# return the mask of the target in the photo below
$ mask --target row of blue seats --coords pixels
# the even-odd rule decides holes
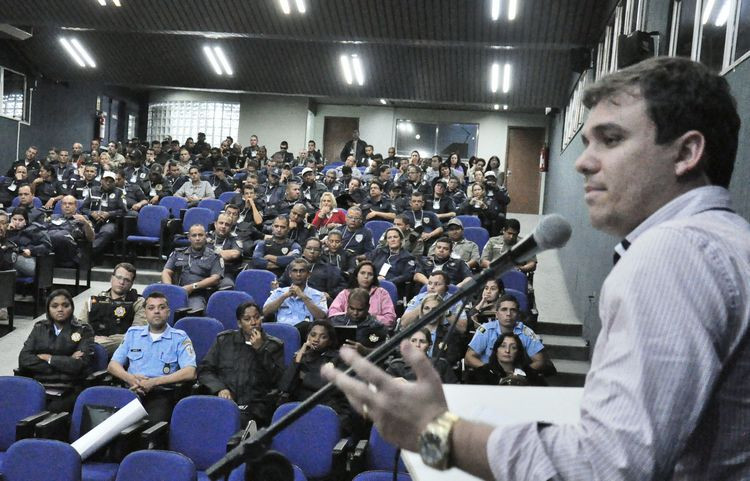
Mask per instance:
[[[231,401],[212,396],[191,396],[181,399],[175,407],[169,426],[168,439],[164,448],[179,455],[157,452],[132,454],[131,460],[119,465],[113,462],[81,461],[77,453],[66,443],[27,439],[16,441],[17,433],[29,433],[25,423],[37,422],[33,433],[39,435],[52,434],[46,428],[53,423],[58,425],[61,417],[69,417],[69,429],[62,438],[72,443],[81,437],[85,406],[92,406],[119,409],[135,399],[136,395],[127,388],[100,386],[87,388],[78,396],[73,412],[44,417],[44,387],[35,380],[22,377],[0,377],[0,402],[4,407],[0,412],[0,471],[8,481],[65,480],[106,481],[133,479],[197,479],[206,479],[205,471],[226,454],[227,447],[239,443],[240,417],[238,406]],[[355,466],[356,472],[367,470],[390,470],[394,468],[395,448],[384,441],[374,428],[367,442],[359,442],[355,448],[347,437],[342,439],[339,417],[330,407],[319,405],[274,437],[270,448],[284,454],[296,467],[296,479],[327,477],[349,465]],[[289,413],[299,403],[287,403],[279,406],[273,416],[274,422]],[[155,425],[142,433],[143,442],[154,442],[146,435],[164,431],[165,425]],[[242,480],[242,467],[235,471],[230,479]],[[396,469],[405,473],[405,467],[399,462]],[[138,478],[127,477],[134,471],[140,474]],[[144,461],[150,461],[154,467],[143,466]],[[151,468],[155,476],[145,474]],[[166,465],[178,466],[170,470]]]

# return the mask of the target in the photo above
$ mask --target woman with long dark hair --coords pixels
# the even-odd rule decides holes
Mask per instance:
[[[526,385],[547,386],[546,381],[539,373],[530,367],[530,360],[526,353],[521,339],[515,334],[500,334],[493,347],[488,363],[474,370],[469,373],[469,383],[474,384],[497,385]]]
[[[367,290],[370,294],[369,313],[375,317],[381,323],[387,327],[392,327],[396,319],[395,307],[390,296],[386,290],[379,286],[379,281],[376,275],[375,268],[371,261],[364,261],[359,263],[352,274],[349,278],[349,284],[347,289],[342,290],[334,300],[328,310],[328,316],[331,317],[347,313],[348,301],[348,297],[351,290],[355,288],[361,288]]]
[[[93,357],[94,332],[88,324],[79,322],[74,316],[74,303],[71,295],[66,289],[57,289],[50,293],[46,302],[46,318],[35,324],[19,355],[19,369],[25,374],[48,386],[54,385],[55,394],[48,397],[47,409],[54,412],[71,412],[77,396],[83,388],[83,380],[89,373],[89,367]]]

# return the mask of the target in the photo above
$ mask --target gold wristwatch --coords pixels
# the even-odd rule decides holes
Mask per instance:
[[[459,417],[449,411],[445,411],[428,424],[425,429],[420,435],[418,439],[418,449],[423,462],[434,469],[445,470],[451,467],[451,445],[450,438],[452,430]]]

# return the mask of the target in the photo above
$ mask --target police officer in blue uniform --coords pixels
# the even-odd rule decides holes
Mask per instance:
[[[210,248],[223,259],[224,265],[224,275],[219,285],[220,288],[233,288],[236,277],[242,268],[242,247],[243,241],[238,238],[237,234],[231,232],[233,222],[230,215],[224,213],[219,215],[215,223],[215,230],[207,235],[207,241]]]
[[[70,191],[77,199],[82,200],[89,196],[91,191],[96,187],[101,186],[100,182],[96,180],[98,173],[98,169],[96,165],[92,163],[87,163],[84,165],[83,178],[75,181],[70,189]],[[73,182],[72,178],[70,182]]]
[[[254,250],[252,264],[254,268],[268,270],[278,276],[282,275],[287,265],[295,258],[300,255],[301,250],[299,245],[288,238],[289,225],[289,221],[286,217],[280,216],[273,219],[272,230],[272,238],[262,242],[258,242]]]
[[[90,218],[94,224],[96,234],[93,244],[93,254],[99,254],[110,244],[117,234],[118,230],[118,219],[124,215],[126,211],[125,204],[123,200],[124,195],[123,191],[115,186],[116,175],[109,170],[103,174],[101,186],[96,186],[92,188],[89,195],[84,201],[80,210],[82,214]]]
[[[145,304],[147,326],[131,326],[126,333],[122,343],[115,351],[107,369],[111,374],[127,384],[130,389],[139,395],[152,423],[170,420],[174,402],[174,383],[193,381],[196,377],[196,358],[191,340],[184,331],[172,328],[167,322],[170,311],[166,297],[161,293],[155,292],[146,297]]]
[[[31,183],[34,195],[39,198],[46,209],[52,209],[56,201],[60,199],[62,196],[59,190],[59,182],[53,177],[53,168],[48,165],[41,165],[39,172],[39,177]]]
[[[218,286],[223,276],[224,270],[224,260],[213,250],[207,248],[207,240],[205,228],[200,224],[195,224],[189,228],[188,235],[190,246],[176,249],[170,255],[161,274],[162,282],[166,284],[175,284],[183,287],[188,292],[188,304],[191,309],[205,309],[210,290]]]
[[[388,280],[394,283],[402,294],[404,293],[405,284],[413,279],[417,267],[415,257],[403,248],[403,242],[404,236],[400,229],[393,227],[385,230],[386,246],[374,250],[367,257],[373,262],[378,278]]]
[[[75,265],[80,259],[79,243],[86,241],[93,242],[95,235],[92,224],[87,218],[80,214],[76,213],[77,207],[77,200],[71,195],[66,195],[60,200],[61,214],[53,214],[45,226],[51,242],[53,250],[56,256],[56,263],[62,266]]]
[[[141,186],[138,182],[130,182],[126,180],[127,176],[124,169],[120,168],[116,170],[116,186],[124,192],[124,200],[126,207],[128,216],[136,217],[138,211],[150,202],[146,195]]]
[[[359,258],[363,258],[374,250],[372,235],[369,229],[363,227],[363,221],[364,217],[362,211],[359,207],[352,207],[347,212],[346,225],[339,228],[342,234],[342,248],[348,251]]]
[[[310,272],[306,283],[311,287],[323,293],[326,299],[329,304],[346,286],[341,270],[335,265],[324,262],[321,258],[323,245],[321,240],[313,236],[306,241],[302,256],[310,264]],[[285,272],[279,279],[279,287],[287,287],[292,284],[289,270],[291,266],[287,266]]]

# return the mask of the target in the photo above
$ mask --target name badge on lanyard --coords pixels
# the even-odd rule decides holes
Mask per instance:
[[[392,267],[391,266],[388,262],[384,263],[379,272],[378,275],[381,276],[385,277],[390,269]]]

